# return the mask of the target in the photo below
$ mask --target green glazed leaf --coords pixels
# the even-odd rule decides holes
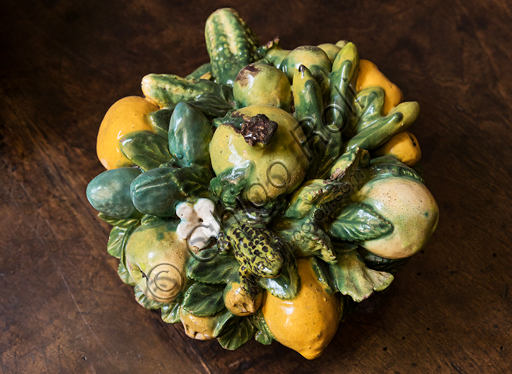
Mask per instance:
[[[324,289],[327,293],[332,294],[336,292],[336,289],[332,281],[331,276],[329,270],[328,264],[321,260],[312,257],[311,262],[312,268],[317,280],[323,285]]]
[[[293,255],[289,255],[283,267],[279,276],[275,278],[260,278],[257,283],[273,295],[282,299],[291,299],[295,297],[299,289],[300,283],[300,278],[298,274],[296,260]]]
[[[177,323],[181,322],[180,317],[180,315],[181,303],[177,302],[175,303],[170,303],[162,304],[161,311],[161,317],[164,322],[169,323]]]
[[[338,263],[334,265],[330,265],[331,276],[334,282],[336,289],[344,295],[348,295],[356,302],[360,302],[366,299],[375,291],[381,291],[385,289],[390,285],[394,278],[392,274],[384,272],[372,270],[366,267],[361,255],[355,250],[345,252],[337,253]]]
[[[220,344],[224,349],[233,350],[238,348],[244,344],[248,341],[253,337],[255,332],[255,328],[251,323],[249,318],[245,318],[235,317],[230,320],[228,324],[224,327],[223,331],[223,335],[218,337],[217,339]]]
[[[219,254],[217,248],[215,246],[210,250],[202,251],[202,256],[209,261],[200,260],[199,258],[191,257],[191,260],[187,269],[187,277],[199,282],[213,284],[227,283],[228,279],[233,273],[238,271],[239,265],[238,261],[232,256],[223,254]],[[212,253],[206,253],[206,251],[210,252]]]
[[[248,185],[249,178],[254,168],[254,162],[247,160],[232,168],[229,168],[222,172],[210,181],[210,189],[215,196],[219,198],[226,205],[230,206],[236,204],[236,199]]]
[[[228,322],[234,318],[238,318],[227,309],[225,307],[220,313],[215,316],[215,327],[213,333],[213,337],[217,337],[225,333],[224,329],[226,329],[224,328],[230,324]]]
[[[195,283],[189,288],[185,294],[183,304],[183,308],[195,316],[202,317],[214,315],[224,308],[223,293],[224,285],[211,285],[200,283]]]
[[[217,118],[225,116],[228,111],[233,109],[233,106],[222,97],[214,93],[206,93],[193,101],[189,101],[188,104],[198,109],[205,115],[209,117]]]
[[[102,213],[98,213],[98,217],[109,224],[113,226],[121,227],[125,228],[137,225],[140,221],[141,220],[137,218],[119,219],[112,217],[106,215]]]
[[[171,160],[171,154],[169,153],[168,146],[166,139],[156,135],[152,132],[143,130],[129,133],[119,141],[121,152],[131,161],[145,171],[159,167],[163,163]]]
[[[252,323],[255,327],[257,331],[255,335],[255,340],[262,344],[266,345],[270,345],[275,339],[268,326],[263,316],[262,312],[260,307],[250,318]]]
[[[135,227],[138,224],[135,224],[128,227],[121,227],[117,226],[113,227],[110,233],[109,238],[107,245],[107,250],[109,254],[119,259],[121,258],[128,240]]]
[[[151,124],[157,135],[167,140],[168,136],[169,122],[175,106],[175,104],[170,104],[170,106],[156,111],[148,114],[148,119],[150,124]]]
[[[118,269],[118,274],[121,279],[124,283],[129,285],[131,286],[135,286],[136,284],[134,280],[129,273],[126,268],[122,261],[121,260]]]
[[[375,239],[384,235],[393,230],[393,225],[381,216],[366,204],[353,203],[344,207],[341,213],[337,216],[335,221],[331,225],[329,229],[330,235],[342,241],[362,241]]]
[[[131,195],[134,204],[140,212],[161,217],[168,217],[175,216],[176,205],[181,202],[186,201],[190,198],[208,197],[208,186],[213,173],[210,169],[195,166],[178,168],[171,167],[162,167],[151,170],[142,174],[133,181],[130,187]]]
[[[138,303],[145,308],[150,310],[157,309],[161,308],[164,304],[156,301],[154,301],[146,297],[141,288],[137,285],[135,285],[134,290],[135,298]]]

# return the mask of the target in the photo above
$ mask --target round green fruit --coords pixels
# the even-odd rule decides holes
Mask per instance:
[[[141,216],[133,204],[130,193],[130,186],[133,180],[143,172],[140,169],[125,167],[105,171],[97,176],[88,184],[86,192],[87,197],[91,205],[98,211],[108,216],[121,219]]]
[[[148,298],[155,301],[166,303],[170,302],[176,297],[186,284],[186,272],[185,265],[189,255],[186,241],[179,238],[176,233],[177,225],[181,222],[177,220],[169,220],[163,219],[147,223],[139,227],[131,234],[126,247],[126,266],[129,273]]]
[[[302,46],[292,50],[281,63],[280,68],[286,75],[290,81],[291,81],[296,70],[302,65],[306,66],[318,80],[319,71],[322,71],[326,76],[330,73],[332,65],[328,55],[321,48],[313,46]]]
[[[287,111],[291,110],[291,101],[292,95],[291,90],[291,86],[285,74],[280,70],[272,66],[262,63],[253,63],[241,69],[236,78],[233,88],[233,92],[236,103],[239,108],[255,105],[272,105]]]
[[[358,193],[353,197],[355,201],[369,205],[394,226],[393,231],[379,238],[362,242],[360,246],[379,256],[390,259],[397,259],[409,257],[421,250],[426,244],[437,227],[439,216],[439,211],[436,201],[425,185],[412,179],[397,177],[373,179],[366,183]]]
[[[308,159],[301,145],[306,139],[300,126],[292,115],[283,110],[273,106],[254,105],[239,110],[233,113],[233,117],[242,117],[248,125],[255,118],[265,118],[268,123],[273,122],[277,127],[265,144],[254,142],[250,132],[250,127],[243,124],[241,130],[230,124],[220,125],[214,133],[210,146],[210,153],[213,169],[216,175],[250,160],[254,165],[253,171],[248,177],[248,185],[245,191],[244,197],[255,205],[264,204],[280,195],[289,193],[297,188],[304,178],[309,165]]]

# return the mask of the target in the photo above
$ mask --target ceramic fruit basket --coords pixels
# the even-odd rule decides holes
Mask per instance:
[[[403,102],[402,92],[369,61],[360,59],[355,44],[346,41],[282,50],[278,38],[262,46],[254,33],[233,9],[217,9],[206,21],[205,35],[210,61],[185,77],[168,74],[149,74],[142,79],[142,96],[125,97],[111,106],[101,124],[97,141],[97,155],[107,170],[92,180],[87,188],[87,197],[101,219],[112,225],[107,252],[120,259],[119,272],[122,281],[134,287],[135,299],[147,309],[159,309],[164,322],[182,324],[188,337],[202,340],[215,339],[226,349],[234,350],[253,338],[266,346],[275,340],[310,359],[318,358],[336,333],[339,324],[356,305],[388,287],[409,257],[423,248],[438,225],[438,207],[415,166],[421,156],[418,140],[407,130],[420,113],[417,102]]]

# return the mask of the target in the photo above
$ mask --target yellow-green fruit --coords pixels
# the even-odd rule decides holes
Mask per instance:
[[[398,177],[391,177],[371,180],[365,184],[361,190],[353,197],[354,201],[369,205],[393,225],[393,231],[388,234],[378,238],[360,243],[367,250],[379,256],[390,259],[396,259],[410,257],[424,247],[437,227],[439,215],[438,207],[434,198],[425,185],[415,180]]]
[[[421,158],[421,150],[418,141],[414,135],[406,131],[398,133],[394,136],[374,152],[375,156],[394,155],[403,163],[409,166],[415,165]]]
[[[159,302],[167,303],[172,301],[185,285],[186,281],[186,272],[185,265],[189,255],[186,241],[179,238],[176,233],[177,226],[180,221],[174,220],[160,220],[140,226],[133,232],[128,241],[125,252],[127,269],[134,280],[149,299]]]
[[[281,109],[272,106],[254,105],[236,111],[233,115],[241,115],[245,117],[253,117],[259,114],[263,114],[273,121],[277,123],[277,129],[267,144],[257,143],[251,146],[245,140],[240,131],[229,125],[222,125],[217,128],[210,143],[210,153],[213,169],[216,175],[228,169],[241,164],[248,160],[253,161],[255,165],[254,172],[248,177],[249,185],[246,189],[244,197],[251,202],[258,205],[273,199],[282,194],[286,194],[297,188],[305,176],[309,163],[306,155],[301,147],[300,142],[305,142],[305,137],[301,128],[293,116]]]
[[[263,297],[263,293],[260,291],[255,295],[251,295],[242,288],[241,284],[237,282],[232,282],[234,283],[229,283],[224,292],[223,297],[225,305],[228,310],[235,315],[240,316],[247,316],[253,314],[261,305]]]
[[[253,105],[272,105],[287,111],[291,110],[291,86],[285,74],[280,70],[272,66],[262,63],[255,63],[247,66],[240,70],[233,86],[233,94],[238,107],[242,108]]]
[[[294,299],[281,299],[266,292],[262,307],[262,312],[266,322],[273,336],[283,345],[296,351],[308,359],[314,359],[320,356],[334,336],[337,330],[341,310],[338,294],[329,294],[315,276],[309,259],[298,259],[297,264],[301,283],[299,292]]]
[[[201,340],[209,340],[215,338],[214,333],[217,321],[215,316],[205,317],[198,317],[191,314],[182,308],[180,310],[180,319],[184,327],[185,332],[187,336],[194,339]]]
[[[315,77],[318,71],[322,70],[324,74],[328,74],[331,70],[332,64],[328,56],[321,48],[313,46],[301,46],[290,52],[280,65],[280,69],[286,74],[289,80],[292,80],[296,70],[302,65],[306,66]]]
[[[131,132],[142,130],[154,131],[152,126],[147,119],[147,114],[161,109],[151,102],[141,97],[135,96],[129,96],[119,100],[110,107],[101,123],[97,139],[97,155],[100,161],[106,169],[112,169],[134,165],[121,152],[119,146],[119,140]]]
[[[337,54],[341,49],[341,48],[334,44],[330,43],[326,43],[318,45],[318,48],[322,49],[330,59],[331,63],[333,63]]]

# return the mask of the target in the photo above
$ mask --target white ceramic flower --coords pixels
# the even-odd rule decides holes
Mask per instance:
[[[178,204],[176,208],[176,214],[181,219],[181,223],[177,226],[177,234],[180,239],[188,240],[190,247],[198,249],[204,248],[208,243],[211,237],[217,237],[221,227],[213,215],[214,203],[210,200],[205,198],[201,198],[193,205],[189,203],[185,202]]]

